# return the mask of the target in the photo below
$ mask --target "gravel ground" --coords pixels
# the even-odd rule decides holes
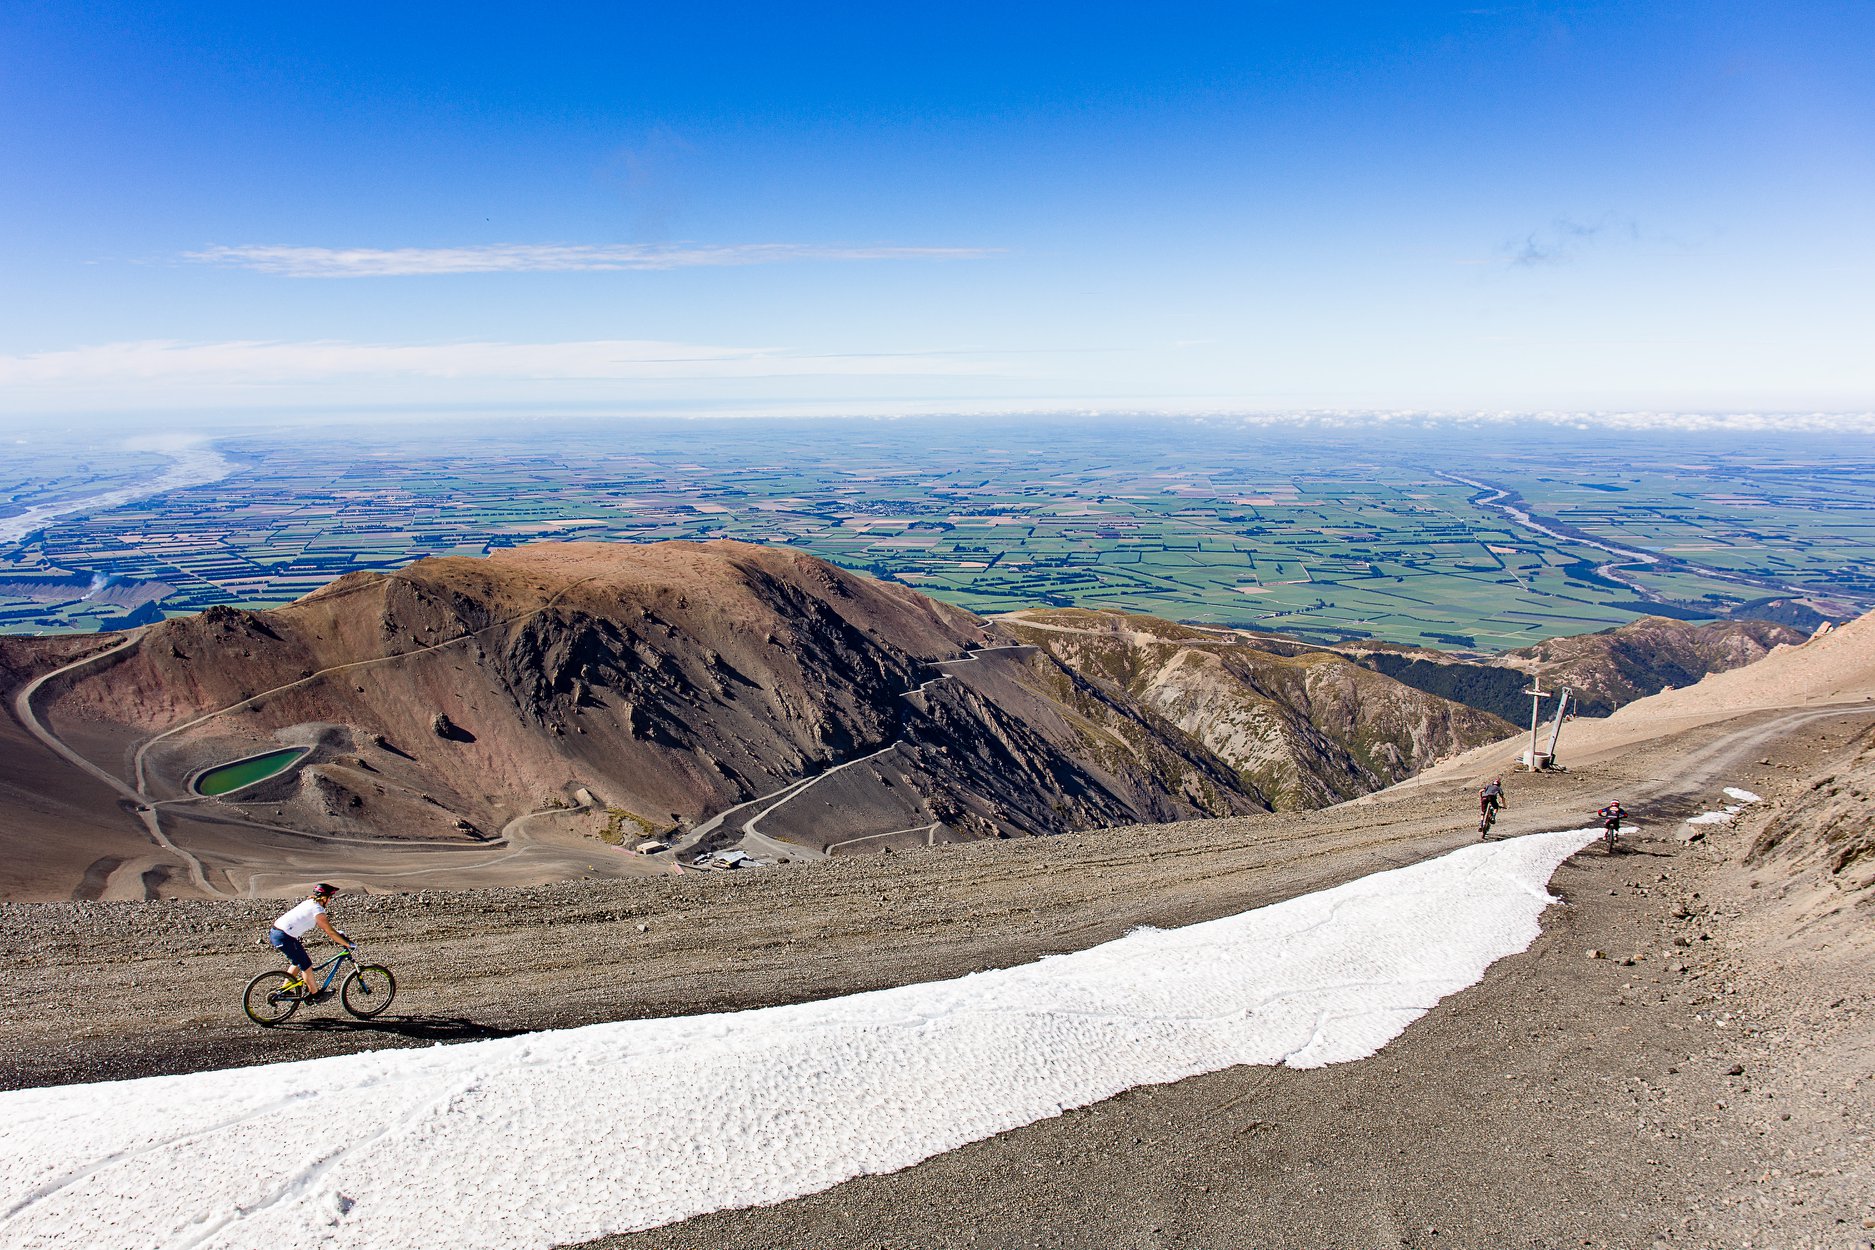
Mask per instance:
[[[593,1243],[611,1250],[803,1246],[841,1248],[1249,1246],[1301,1250],[1384,1247],[1861,1247],[1875,1236],[1875,1168],[1869,1135],[1875,1099],[1867,1041],[1875,1004],[1866,980],[1853,994],[1815,985],[1771,984],[1750,971],[1723,868],[1646,843],[1635,854],[1606,859],[1591,851],[1561,869],[1553,887],[1567,900],[1531,951],[1500,964],[1481,987],[1450,999],[1370,1061],[1312,1071],[1241,1067],[1169,1086],[1147,1088],[944,1155],[897,1174],[862,1179],[776,1208],[716,1214],[650,1232]],[[1671,911],[1695,893],[1687,920]]]
[[[1615,857],[1593,848],[1562,866],[1551,886],[1566,904],[1546,914],[1544,934],[1528,952],[1499,963],[1478,988],[1450,998],[1370,1061],[1311,1071],[1243,1067],[1119,1097],[958,1150],[892,1175],[863,1178],[779,1207],[718,1214],[590,1245],[615,1250],[784,1247],[934,1249],[957,1247],[1349,1247],[1699,1247],[1868,1250],[1875,1238],[1875,975],[1854,932],[1817,930],[1802,946],[1772,941],[1750,877],[1737,864],[1757,822],[1744,820],[1687,845],[1668,824]],[[1843,742],[1842,724],[1824,722],[1767,750],[1744,781],[1774,803],[1801,793],[1803,778]]]
[[[1806,721],[1763,715],[1632,748],[1558,776],[1514,779],[1503,834],[1584,824],[1591,808],[1618,793],[1649,827],[1627,855],[1586,851],[1559,870],[1544,936],[1368,1061],[1309,1072],[1243,1067],[1126,1096],[778,1207],[714,1215],[602,1244],[619,1247],[1288,1246],[1858,1246],[1874,1240],[1875,975],[1844,951],[1765,955],[1751,883],[1732,857],[1749,830],[1719,829],[1700,845],[1675,842],[1676,824],[1719,784],[1742,784],[1776,802],[1868,717]],[[754,873],[341,899],[333,916],[400,975],[393,1014],[366,1025],[324,1006],[270,1032],[239,1016],[239,986],[274,961],[250,943],[278,906],[227,901],[0,905],[0,1087],[187,1071],[617,1019],[760,1006],[942,977],[1099,943],[1135,926],[1188,924],[1316,889],[1471,841],[1472,780],[1455,778],[1319,813],[1131,829],[781,867]]]

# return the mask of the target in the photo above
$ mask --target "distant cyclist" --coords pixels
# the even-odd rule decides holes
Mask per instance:
[[[268,942],[289,960],[289,973],[296,975],[281,989],[309,995],[313,992],[308,975],[312,963],[300,939],[317,927],[335,942],[349,950],[353,946],[347,936],[333,926],[327,913],[327,903],[339,892],[336,886],[320,882],[309,897],[278,917],[273,923],[267,937]]]
[[[1496,818],[1497,812],[1507,808],[1501,777],[1494,778],[1479,790],[1479,830],[1481,837],[1487,836]]]
[[[1621,804],[1617,799],[1598,810],[1596,815],[1602,819],[1605,842],[1610,851],[1616,847],[1625,813]]]

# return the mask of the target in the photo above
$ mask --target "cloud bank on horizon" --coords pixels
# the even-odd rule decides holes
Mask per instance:
[[[1011,384],[1029,383],[1024,361],[993,350],[824,353],[770,345],[727,345],[646,340],[582,340],[555,342],[366,343],[336,340],[195,342],[147,339],[0,357],[0,420],[33,426],[71,412],[146,416],[185,411],[214,421],[216,414],[262,423],[312,412],[340,419],[348,410],[416,419],[450,413],[522,410],[533,416],[887,417],[1002,416],[1048,419],[1116,416],[1196,420],[1224,429],[1282,424],[1321,429],[1463,425],[1703,432],[1875,434],[1875,412],[1617,408],[1322,407],[1199,395],[1176,401],[1136,397],[1097,399],[1039,389],[1011,395]]]

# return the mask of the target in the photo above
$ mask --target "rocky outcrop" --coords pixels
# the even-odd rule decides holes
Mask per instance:
[[[1791,797],[1784,800],[1757,836],[1745,860],[1748,865],[1779,877],[1778,892],[1796,897],[1815,915],[1835,915],[1847,909],[1859,920],[1862,940],[1875,944],[1866,926],[1875,913],[1875,731],[1864,732],[1849,758],[1809,778]]]
[[[1577,692],[1581,714],[1606,715],[1624,704],[1671,687],[1690,685],[1711,673],[1729,671],[1761,659],[1776,646],[1800,644],[1809,635],[1785,625],[1759,621],[1729,621],[1695,625],[1660,617],[1645,617],[1621,627],[1599,633],[1549,640],[1532,647],[1506,652],[1496,663],[1532,675],[1540,674],[1548,688],[1568,685]]]
[[[1331,651],[1299,649],[1284,655],[1262,648],[1255,639],[1119,613],[1065,610],[1023,613],[999,623],[1012,636],[1042,648],[1062,665],[1149,710],[1229,766],[1243,789],[1278,811],[1319,807],[1382,788],[1445,756],[1516,732],[1498,717],[1407,687]]]
[[[1634,700],[1755,662],[1777,646],[1801,644],[1808,634],[1785,625],[1753,620],[1693,624],[1660,617],[1646,617],[1615,629],[1550,640],[1484,661],[1463,661],[1437,652],[1348,643],[1335,648],[1372,670],[1422,690],[1519,722],[1529,716],[1529,699],[1521,693],[1537,675],[1547,689],[1572,688],[1576,714],[1603,717]]]

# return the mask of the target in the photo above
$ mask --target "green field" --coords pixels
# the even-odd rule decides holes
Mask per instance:
[[[242,470],[226,480],[60,521],[0,550],[0,631],[99,629],[126,613],[95,597],[57,596],[57,577],[117,578],[107,599],[153,598],[148,612],[192,612],[215,603],[278,605],[350,571],[392,569],[427,555],[470,555],[535,541],[735,538],[786,543],[985,613],[1047,605],[1110,606],[1196,622],[1495,649],[1619,624],[1642,611],[1634,590],[1595,573],[1610,557],[1594,540],[1654,553],[1661,563],[1625,575],[1685,614],[1789,591],[1841,613],[1875,605],[1875,445],[1774,443],[1549,434],[1522,446],[1448,430],[1356,433],[1193,423],[720,422],[505,427],[347,431],[323,445],[256,433],[217,441]],[[1579,537],[1549,538],[1476,501],[1486,493],[1446,475],[1454,466]],[[16,470],[15,503],[25,506],[23,481],[81,496],[88,469],[65,450],[53,486]],[[96,467],[115,484],[147,467],[141,461]]]

